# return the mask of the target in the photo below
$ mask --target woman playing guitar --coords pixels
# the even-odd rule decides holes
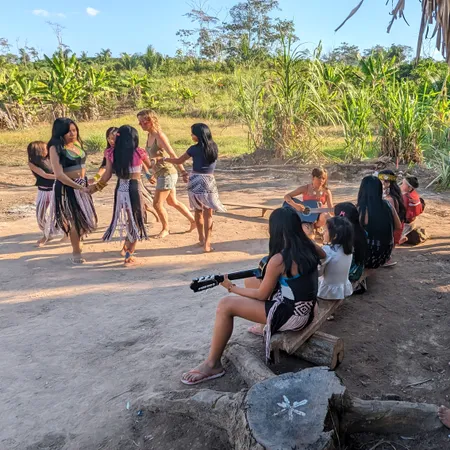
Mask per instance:
[[[331,192],[327,185],[328,175],[326,169],[314,168],[312,172],[312,182],[308,184],[299,187],[293,191],[285,195],[284,200],[296,210],[301,212],[305,210],[305,206],[294,201],[293,198],[302,195],[302,201],[314,200],[318,202],[320,207],[333,208],[333,202]],[[318,218],[314,223],[302,223],[303,229],[308,236],[313,237],[315,230],[319,230],[324,226],[329,214],[325,213],[321,213]]]

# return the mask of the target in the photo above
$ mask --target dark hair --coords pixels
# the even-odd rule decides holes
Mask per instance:
[[[326,169],[322,168],[314,168],[312,172],[312,177],[319,178],[320,178],[324,177],[325,179],[323,186],[324,188],[328,189],[327,185],[328,177],[328,173]]]
[[[355,205],[350,202],[343,202],[336,205],[335,204],[334,211],[335,216],[344,217],[349,220],[353,227],[353,251],[355,263],[358,265],[364,264],[367,251],[367,237],[365,232],[359,221],[359,214]]]
[[[50,140],[47,145],[49,150],[53,145],[59,155],[63,149],[65,144],[64,137],[70,130],[70,125],[74,125],[77,131],[77,140],[83,149],[83,144],[82,140],[80,136],[79,129],[76,123],[72,119],[68,118],[57,118],[54,122],[52,128],[52,136]]]
[[[392,240],[393,232],[393,216],[390,205],[382,197],[383,190],[381,181],[375,176],[369,175],[362,179],[358,195],[357,208],[358,206],[360,224],[366,229],[370,237],[376,237],[384,242]],[[366,214],[368,217],[367,225],[365,223]]]
[[[115,142],[114,153],[113,168],[118,178],[126,179],[130,178],[130,167],[132,164],[134,154],[139,145],[139,137],[138,132],[133,126],[125,125],[119,128],[117,132],[116,143]]]
[[[285,272],[288,277],[292,276],[291,270],[293,262],[297,263],[299,273],[306,274],[316,269],[320,261],[314,244],[306,235],[303,230],[301,220],[296,212],[289,208],[278,208],[272,212],[269,221],[269,259],[276,254],[280,253],[282,254]]]
[[[417,189],[419,186],[419,182],[417,178],[418,177],[412,176],[406,176],[405,178],[408,183],[409,183],[412,188]]]
[[[404,222],[406,217],[406,208],[403,202],[402,195],[400,188],[397,182],[393,180],[389,180],[389,194],[394,200],[399,217],[402,222]],[[395,173],[392,170],[386,169],[379,172],[379,175],[388,175],[392,177],[396,177]]]
[[[332,247],[337,245],[341,245],[345,254],[348,255],[352,254],[353,248],[353,228],[351,222],[347,218],[338,216],[329,218],[326,223],[330,239],[330,244]]]
[[[191,126],[191,131],[193,135],[197,137],[198,143],[203,149],[204,156],[207,162],[211,164],[217,160],[218,156],[218,148],[212,137],[211,131],[207,125],[202,123],[196,123]]]
[[[111,127],[109,128],[108,128],[105,135],[106,139],[106,149],[110,148],[110,143],[108,141],[109,135],[113,133],[118,131],[118,128],[116,127]]]

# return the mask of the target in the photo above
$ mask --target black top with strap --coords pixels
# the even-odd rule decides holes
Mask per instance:
[[[36,179],[35,186],[37,186],[39,190],[48,191],[52,190],[54,182],[54,179],[47,179],[36,173],[32,170],[33,175]],[[53,174],[53,173],[49,160],[42,160],[38,166],[36,163],[36,166],[43,170],[45,173],[49,174]]]
[[[84,169],[86,161],[86,154],[84,150],[79,146],[75,145],[81,153],[81,155],[78,155],[68,149],[64,147],[59,153],[59,160],[64,172],[67,172]]]

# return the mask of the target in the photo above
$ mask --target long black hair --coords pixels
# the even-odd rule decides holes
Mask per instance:
[[[376,238],[386,243],[392,239],[394,226],[393,220],[393,216],[390,205],[382,197],[383,191],[382,184],[378,177],[370,175],[362,179],[358,195],[358,201],[357,205],[359,212],[359,219],[361,224],[367,231],[370,238]],[[366,225],[366,214],[368,218]]]
[[[269,259],[273,256],[278,253],[282,254],[285,272],[288,277],[292,276],[291,270],[293,262],[297,263],[299,273],[304,274],[310,273],[311,271],[316,270],[320,260],[313,242],[307,237],[302,228],[302,223],[297,213],[290,208],[278,208],[272,212],[269,221]]]
[[[367,236],[360,222],[358,210],[355,205],[350,202],[343,202],[335,205],[334,210],[335,216],[344,217],[349,220],[353,227],[353,251],[355,263],[358,265],[364,264],[367,251]]]
[[[54,146],[58,154],[60,154],[64,148],[65,144],[64,137],[70,130],[70,125],[74,125],[77,131],[77,141],[83,149],[83,144],[82,140],[80,136],[78,125],[72,119],[68,118],[57,118],[54,122],[52,128],[52,136],[50,140],[47,145],[48,149],[53,146]]]
[[[402,195],[400,188],[398,184],[394,178],[396,178],[395,174],[392,170],[386,169],[379,172],[379,175],[387,175],[393,178],[389,180],[389,194],[394,200],[399,217],[402,222],[404,222],[406,218],[406,208],[403,202]]]
[[[191,133],[198,138],[198,144],[202,147],[206,161],[211,164],[217,160],[218,156],[218,148],[212,137],[211,131],[207,125],[203,123],[196,123],[191,126]]]
[[[116,127],[111,127],[109,128],[108,128],[105,135],[106,139],[106,145],[105,149],[111,148],[109,147],[111,146],[110,143],[108,141],[108,139],[109,135],[113,133],[118,131],[118,128]]]
[[[332,247],[337,245],[341,245],[345,254],[348,255],[352,254],[353,248],[353,228],[351,222],[344,217],[338,216],[329,218],[326,223],[330,239],[330,244]]]
[[[133,126],[125,125],[118,128],[114,150],[113,168],[118,178],[126,179],[130,178],[130,167],[132,164],[134,154],[139,145],[139,137],[138,132]]]

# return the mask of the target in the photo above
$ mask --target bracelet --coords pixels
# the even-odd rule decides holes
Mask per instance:
[[[93,178],[95,182],[99,181],[101,179],[101,175],[97,173]]]
[[[231,293],[232,291],[230,290],[234,287],[236,287],[236,285],[235,284],[231,284],[228,288],[228,292]]]
[[[107,185],[108,184],[104,182],[100,180],[100,181],[95,184],[96,191],[100,191],[104,189]]]
[[[148,172],[146,172],[145,175],[147,179],[148,180],[150,181],[152,177],[152,175]]]

